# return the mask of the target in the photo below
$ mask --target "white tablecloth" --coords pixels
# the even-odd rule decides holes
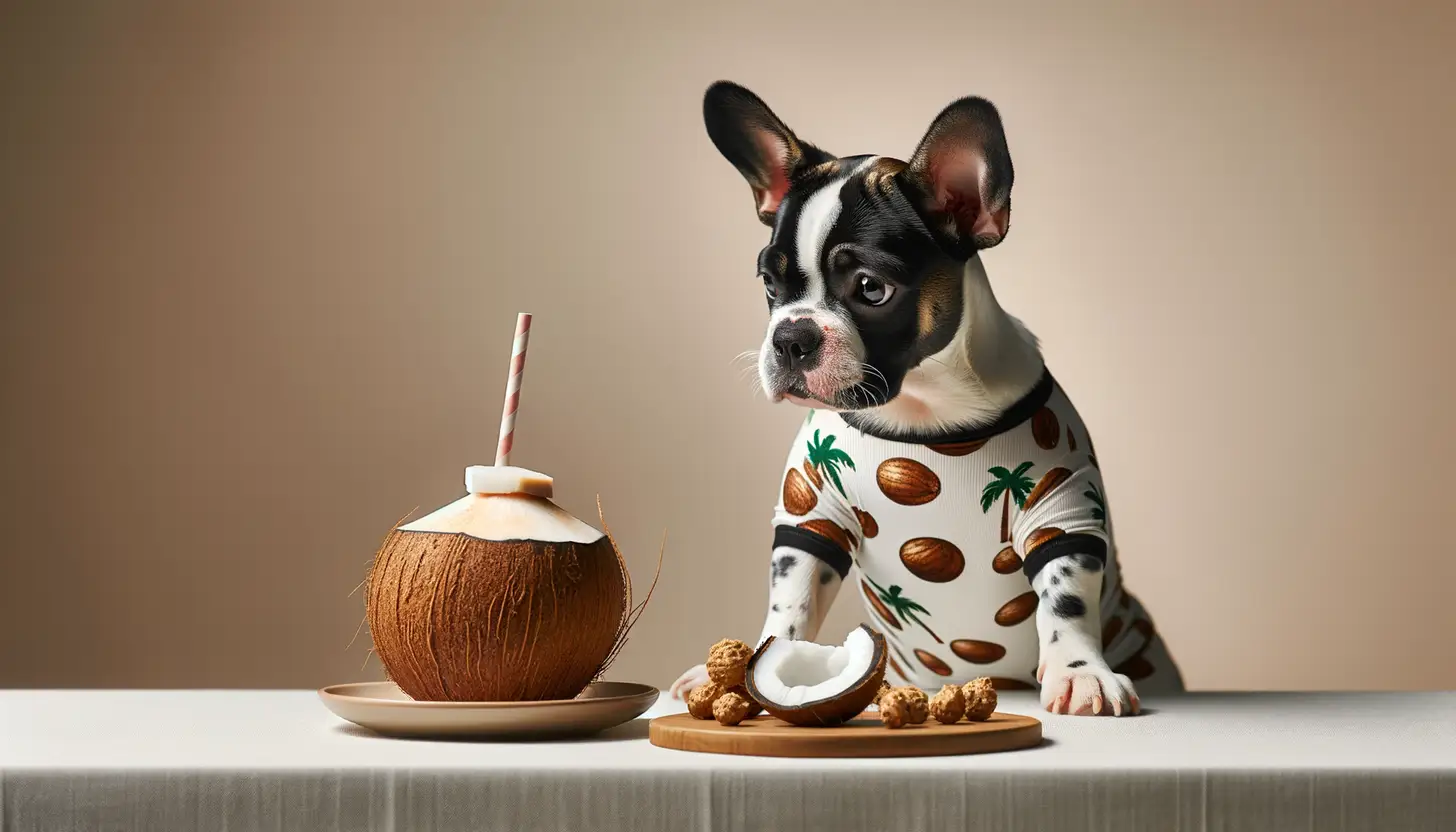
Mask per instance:
[[[1075,830],[1456,830],[1456,693],[1192,695],[1150,703],[1150,712],[1133,720],[1042,715],[1046,744],[1034,750],[980,756],[885,760],[793,760],[697,754],[654,748],[646,740],[646,718],[589,740],[531,744],[396,740],[375,737],[332,716],[310,691],[12,691],[0,693],[0,830],[415,830],[575,830],[648,832],[690,830]],[[1031,694],[1006,694],[1002,710],[1037,714]],[[680,711],[682,705],[664,700],[648,716]]]

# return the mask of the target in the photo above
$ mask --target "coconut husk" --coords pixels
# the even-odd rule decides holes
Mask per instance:
[[[519,701],[573,698],[594,678],[616,640],[626,586],[619,562],[605,537],[594,543],[523,541],[486,541],[463,534],[394,530],[381,547],[368,585],[366,608],[375,649],[390,679],[414,699],[424,701]]]
[[[666,529],[663,536],[653,581],[648,590],[647,595],[640,604],[633,606],[633,591],[631,574],[604,517],[600,498],[598,494],[597,503],[599,517],[605,537],[615,554],[625,580],[625,595],[615,639],[612,648],[593,676],[592,681],[598,681],[615,661],[628,640],[631,631],[641,616],[651,598],[660,577],[660,573],[667,535]]]

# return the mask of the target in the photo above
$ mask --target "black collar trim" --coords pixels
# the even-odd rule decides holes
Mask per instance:
[[[891,441],[922,445],[981,442],[1011,430],[1032,418],[1049,400],[1056,384],[1049,370],[1044,368],[1042,376],[1035,386],[1022,398],[1011,405],[989,425],[973,427],[956,428],[934,433],[903,433],[885,430],[869,423],[856,412],[841,412],[840,417],[851,427],[868,436]]]

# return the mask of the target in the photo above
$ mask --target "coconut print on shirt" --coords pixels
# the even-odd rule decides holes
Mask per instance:
[[[1061,389],[1047,376],[1032,414],[992,432],[931,445],[885,440],[859,431],[832,411],[813,411],[803,423],[785,465],[781,500],[774,514],[775,546],[791,546],[822,560],[843,577],[857,566],[856,589],[873,625],[886,636],[892,674],[902,682],[933,689],[942,684],[991,675],[1002,689],[1034,687],[1038,650],[1035,616],[1038,600],[1026,573],[1073,551],[1106,558],[1099,623],[1114,642],[1126,640],[1134,630],[1120,623],[1126,615],[1104,492],[1088,432]]]

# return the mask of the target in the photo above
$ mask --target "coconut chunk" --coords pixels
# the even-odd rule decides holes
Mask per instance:
[[[546,497],[523,493],[493,494],[471,493],[424,517],[400,527],[399,531],[462,534],[482,540],[495,541],[527,540],[542,542],[594,543],[604,537],[603,533],[573,516]]]
[[[884,674],[885,646],[881,635],[862,626],[851,632],[841,645],[825,645],[812,642],[770,638],[762,644],[748,665],[746,686],[749,692],[769,713],[782,720],[801,725],[836,725],[853,718],[874,701]]]
[[[471,494],[526,494],[547,498],[553,497],[553,479],[545,474],[514,466],[490,466],[476,465],[467,467],[465,473],[466,490]]]

